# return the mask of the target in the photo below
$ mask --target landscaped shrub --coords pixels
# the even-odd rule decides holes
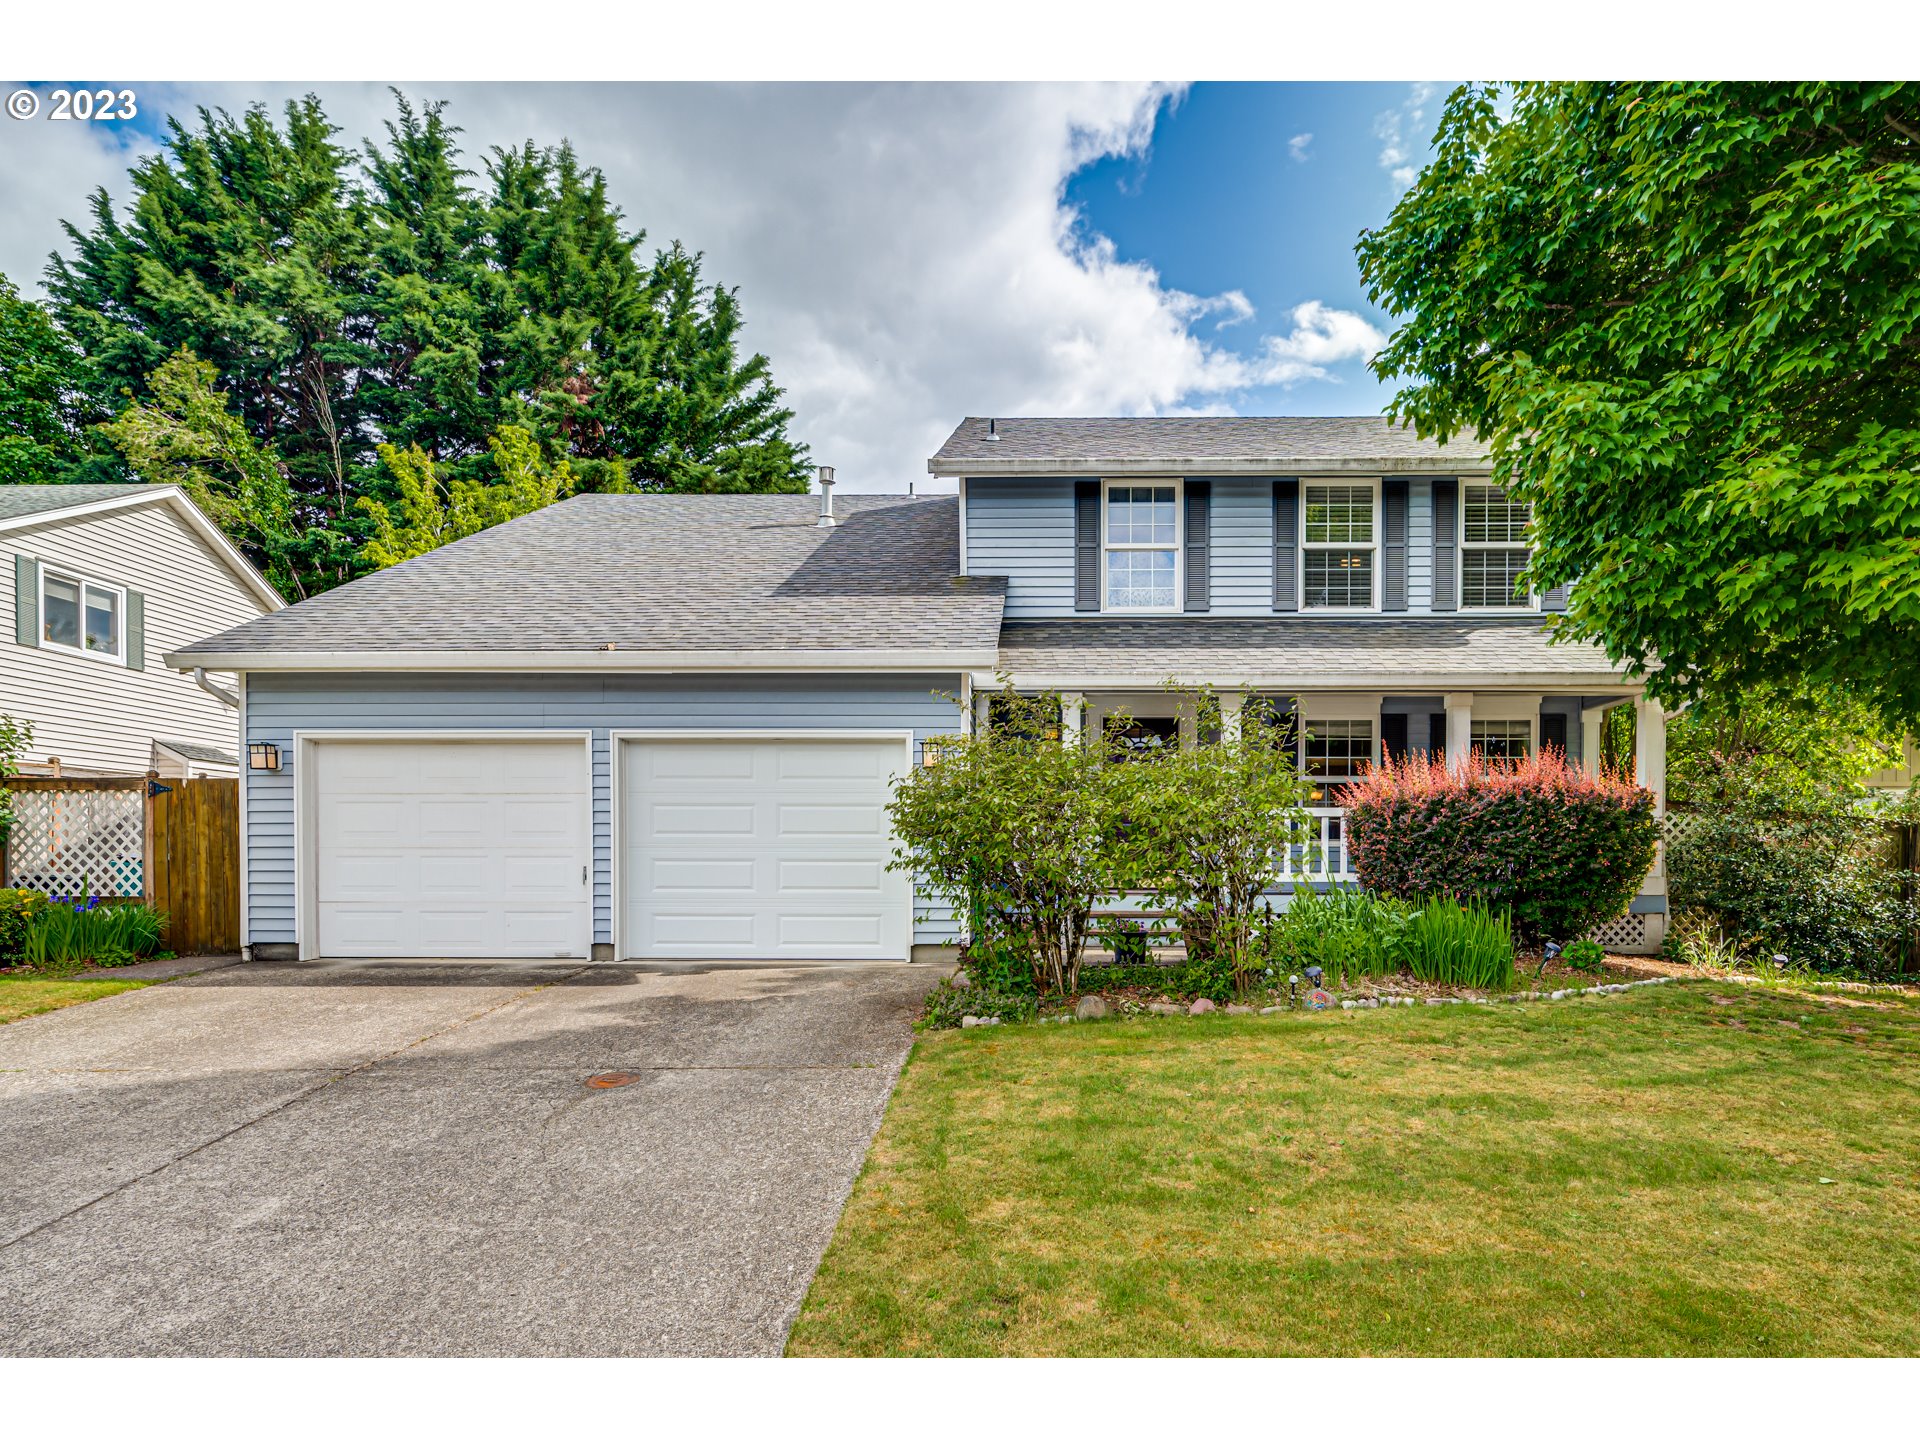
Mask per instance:
[[[24,963],[28,937],[34,916],[48,906],[47,896],[35,890],[0,888],[0,969]]]
[[[1624,914],[1655,859],[1656,826],[1652,795],[1619,774],[1588,775],[1550,749],[1517,762],[1486,763],[1477,753],[1457,773],[1419,751],[1376,768],[1337,796],[1347,808],[1347,842],[1361,881],[1369,889],[1408,899],[1441,894],[1507,911],[1521,940],[1572,939]]]
[[[1763,767],[1727,767],[1703,793],[1704,802],[1669,838],[1667,853],[1671,902],[1686,918],[1695,954],[1731,957],[1736,963],[1787,956],[1790,963],[1820,971],[1853,970],[1871,974],[1891,970],[1920,919],[1902,893],[1902,874],[1888,863],[1886,826],[1860,796],[1845,789],[1810,792]]]
[[[142,905],[102,906],[96,896],[72,901],[57,899],[35,910],[28,927],[22,958],[33,968],[59,967],[78,964],[109,966],[131,964],[158,951],[167,916]]]
[[[1411,902],[1354,889],[1336,888],[1321,891],[1298,889],[1286,909],[1272,913],[1265,926],[1268,963],[1278,974],[1296,973],[1309,966],[1319,966],[1329,981],[1341,982],[1382,978],[1409,967],[1409,925],[1416,908]]]
[[[924,1030],[954,1028],[968,1015],[1012,1022],[1031,1019],[1037,1013],[1037,997],[1031,992],[1021,994],[984,990],[976,986],[963,989],[956,986],[952,979],[944,979],[928,995],[916,1027]]]
[[[1407,925],[1408,967],[1415,978],[1429,983],[1480,989],[1504,989],[1512,986],[1514,975],[1514,941],[1509,916],[1476,900],[1463,905],[1448,897],[1430,897],[1414,912]]]
[[[1584,972],[1598,972],[1604,967],[1606,953],[1596,941],[1584,937],[1570,942],[1565,946],[1560,958],[1569,969]]]

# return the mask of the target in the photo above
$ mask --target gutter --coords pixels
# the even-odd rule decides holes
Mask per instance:
[[[204,666],[194,665],[192,669],[192,676],[197,686],[229,707],[237,711],[240,707],[240,700],[239,696],[208,679]]]

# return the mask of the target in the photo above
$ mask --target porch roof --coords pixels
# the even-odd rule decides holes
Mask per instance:
[[[1547,689],[1584,692],[1637,688],[1595,646],[1549,642],[1547,627],[1535,617],[1371,618],[1111,619],[1008,621],[1002,625],[998,668],[1021,686],[1104,689],[1157,686],[1167,681],[1290,689],[1382,689],[1420,692]]]

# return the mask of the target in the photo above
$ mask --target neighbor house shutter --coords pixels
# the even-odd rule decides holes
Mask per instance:
[[[40,634],[39,613],[39,580],[40,568],[37,561],[26,555],[15,555],[15,586],[16,642],[22,645],[38,646]]]
[[[1455,612],[1458,608],[1457,552],[1457,526],[1458,480],[1453,478],[1434,479],[1432,486],[1433,522],[1432,609],[1437,612]]]
[[[1184,610],[1191,612],[1204,612],[1210,610],[1210,511],[1211,483],[1206,481],[1188,481],[1185,486],[1184,591]]]
[[[1298,556],[1299,528],[1299,481],[1295,479],[1280,479],[1273,481],[1273,609],[1277,612],[1296,612],[1299,608]]]
[[[1546,612],[1564,612],[1568,609],[1569,593],[1569,585],[1559,585],[1542,594],[1540,601],[1541,609]]]
[[[1075,481],[1074,492],[1075,557],[1075,611],[1099,611],[1101,607],[1100,583],[1101,559],[1100,533],[1101,485],[1096,481]]]
[[[1567,751],[1568,729],[1568,716],[1563,713],[1542,713],[1539,723],[1539,734],[1541,749],[1552,747],[1559,750],[1564,757]]]
[[[1383,759],[1397,759],[1405,756],[1409,747],[1409,716],[1404,713],[1386,713],[1381,715],[1381,732]]]
[[[1386,479],[1382,485],[1382,532],[1384,569],[1382,595],[1382,610],[1390,612],[1402,612],[1408,609],[1407,586],[1408,560],[1409,482],[1404,479]]]
[[[134,670],[144,670],[144,596],[139,592],[129,589],[126,593],[125,636],[126,666]]]

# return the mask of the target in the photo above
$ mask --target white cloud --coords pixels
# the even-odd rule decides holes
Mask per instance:
[[[1132,414],[1221,410],[1250,386],[1329,378],[1331,365],[1364,356],[1380,337],[1364,319],[1311,302],[1292,311],[1293,330],[1239,353],[1201,334],[1253,319],[1254,307],[1238,289],[1200,297],[1167,286],[1152,266],[1124,259],[1064,201],[1067,178],[1093,159],[1147,155],[1157,119],[1179,90],[1147,85],[485,85],[403,85],[412,97],[446,97],[472,167],[491,145],[571,138],[583,160],[602,169],[630,224],[648,229],[648,248],[679,238],[705,253],[707,277],[740,289],[748,344],[767,353],[797,415],[792,431],[852,489],[903,490],[962,414]],[[84,192],[100,182],[124,205],[128,160],[97,127],[36,127],[37,152],[9,147],[7,207],[0,207],[0,267],[31,290],[48,251],[62,245],[58,218],[85,219]],[[143,93],[143,104],[187,115],[194,103],[240,109],[257,99],[278,113],[288,95],[317,90],[346,143],[381,134],[392,105],[384,85],[255,86],[221,84]]]
[[[1385,335],[1361,315],[1330,308],[1317,300],[1296,305],[1290,314],[1294,328],[1286,335],[1265,337],[1263,355],[1253,364],[1258,384],[1288,386],[1308,380],[1329,380],[1334,378],[1329,367],[1346,362],[1367,360],[1385,344]]]
[[[1383,143],[1378,161],[1381,168],[1386,169],[1398,190],[1409,189],[1417,178],[1419,166],[1413,162],[1428,146],[1430,136],[1426,128],[1427,107],[1438,87],[1429,82],[1416,82],[1410,86],[1408,97],[1399,107],[1375,115],[1374,136]]]
[[[1314,137],[1311,131],[1291,136],[1288,142],[1288,151],[1294,161],[1304,163],[1309,159],[1309,147]]]

